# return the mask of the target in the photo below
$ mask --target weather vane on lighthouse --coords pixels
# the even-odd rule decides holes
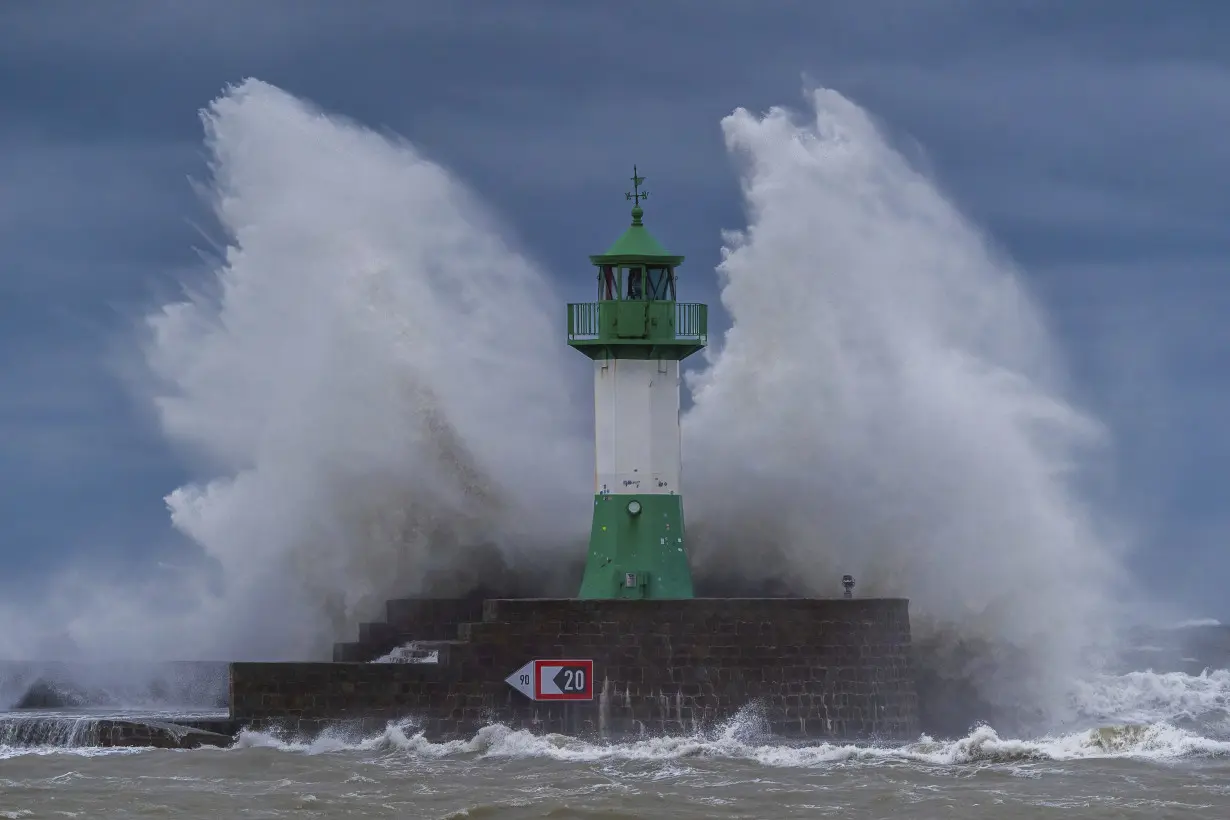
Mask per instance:
[[[634,202],[631,224],[605,253],[589,257],[597,269],[598,301],[568,305],[568,343],[593,360],[595,379],[595,500],[588,554],[579,598],[691,598],[693,586],[686,548],[681,488],[680,361],[704,348],[707,342],[707,305],[676,301],[677,270],[685,257],[670,255],[643,226],[641,202],[649,195],[639,187],[645,181],[634,164],[633,189],[625,197]]]
[[[634,176],[631,178],[634,184],[634,191],[624,193],[627,200],[635,200],[635,207],[639,208],[641,199],[647,199],[648,195],[648,191],[640,191],[639,186],[643,183],[645,178],[638,175],[637,166],[634,164]]]

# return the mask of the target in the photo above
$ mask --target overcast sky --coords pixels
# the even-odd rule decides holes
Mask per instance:
[[[190,476],[123,378],[134,355],[136,317],[167,297],[198,263],[204,209],[190,182],[206,173],[198,111],[230,84],[254,76],[370,126],[400,133],[462,177],[505,218],[527,251],[561,282],[558,300],[588,292],[587,254],[603,251],[627,220],[622,195],[632,161],[641,164],[663,215],[654,232],[694,270],[711,270],[719,258],[720,230],[743,226],[737,181],[722,143],[719,119],[737,107],[799,106],[806,82],[834,88],[866,108],[1025,272],[1054,324],[1075,377],[1077,397],[1112,427],[1115,460],[1101,492],[1143,540],[1137,567],[1151,583],[1177,589],[1210,614],[1229,617],[1226,476],[1230,463],[1225,353],[1230,339],[1230,197],[1230,5],[1218,2],[900,0],[532,2],[299,2],[214,0],[104,3],[13,0],[0,5],[0,578],[24,586],[80,555],[141,562],[176,543],[161,497]]]

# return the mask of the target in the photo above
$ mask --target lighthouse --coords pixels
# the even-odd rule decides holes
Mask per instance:
[[[641,202],[648,197],[634,165],[633,190],[625,195],[633,203],[631,224],[605,253],[589,257],[596,269],[597,301],[568,304],[568,343],[593,360],[595,399],[595,498],[587,559],[579,596],[583,599],[682,599],[694,596],[683,515],[680,415],[680,369],[682,360],[705,347],[707,340],[707,305],[677,301],[678,270],[685,257],[669,254],[644,226]]]

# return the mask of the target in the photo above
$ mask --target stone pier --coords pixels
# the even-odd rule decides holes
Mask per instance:
[[[907,600],[901,599],[775,599],[604,600],[526,599],[390,601],[387,622],[363,625],[357,642],[336,646],[334,663],[233,663],[230,668],[230,714],[238,725],[275,726],[310,732],[341,720],[373,727],[394,719],[413,719],[431,739],[465,737],[493,722],[535,731],[617,737],[690,732],[714,726],[752,705],[777,736],[862,740],[915,738],[919,730]],[[505,683],[506,677],[533,659],[588,659],[594,662],[595,699],[585,702],[555,703],[532,701]],[[435,663],[369,663],[410,640]]]

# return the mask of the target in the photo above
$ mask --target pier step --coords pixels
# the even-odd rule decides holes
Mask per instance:
[[[388,653],[375,659],[391,663],[412,663],[445,664],[449,663],[449,653],[452,647],[464,644],[464,641],[454,640],[452,641],[413,641],[399,645]]]
[[[403,632],[412,632],[422,639],[435,639],[448,640],[456,637],[457,626],[461,623],[483,619],[483,603],[481,599],[461,599],[394,599],[387,602],[385,622],[390,626]]]
[[[359,625],[357,641],[334,644],[332,661],[365,663],[384,657],[394,650],[412,643],[417,647],[432,646],[424,652],[436,651],[458,641],[460,628],[464,624],[483,620],[483,600],[478,598],[459,599],[393,599],[386,603],[386,621],[365,622]]]
[[[158,719],[56,715],[25,715],[15,712],[0,717],[0,745],[23,748],[151,747],[173,749],[191,749],[203,746],[228,747],[234,742],[235,724],[229,719],[187,720],[181,723]]]

